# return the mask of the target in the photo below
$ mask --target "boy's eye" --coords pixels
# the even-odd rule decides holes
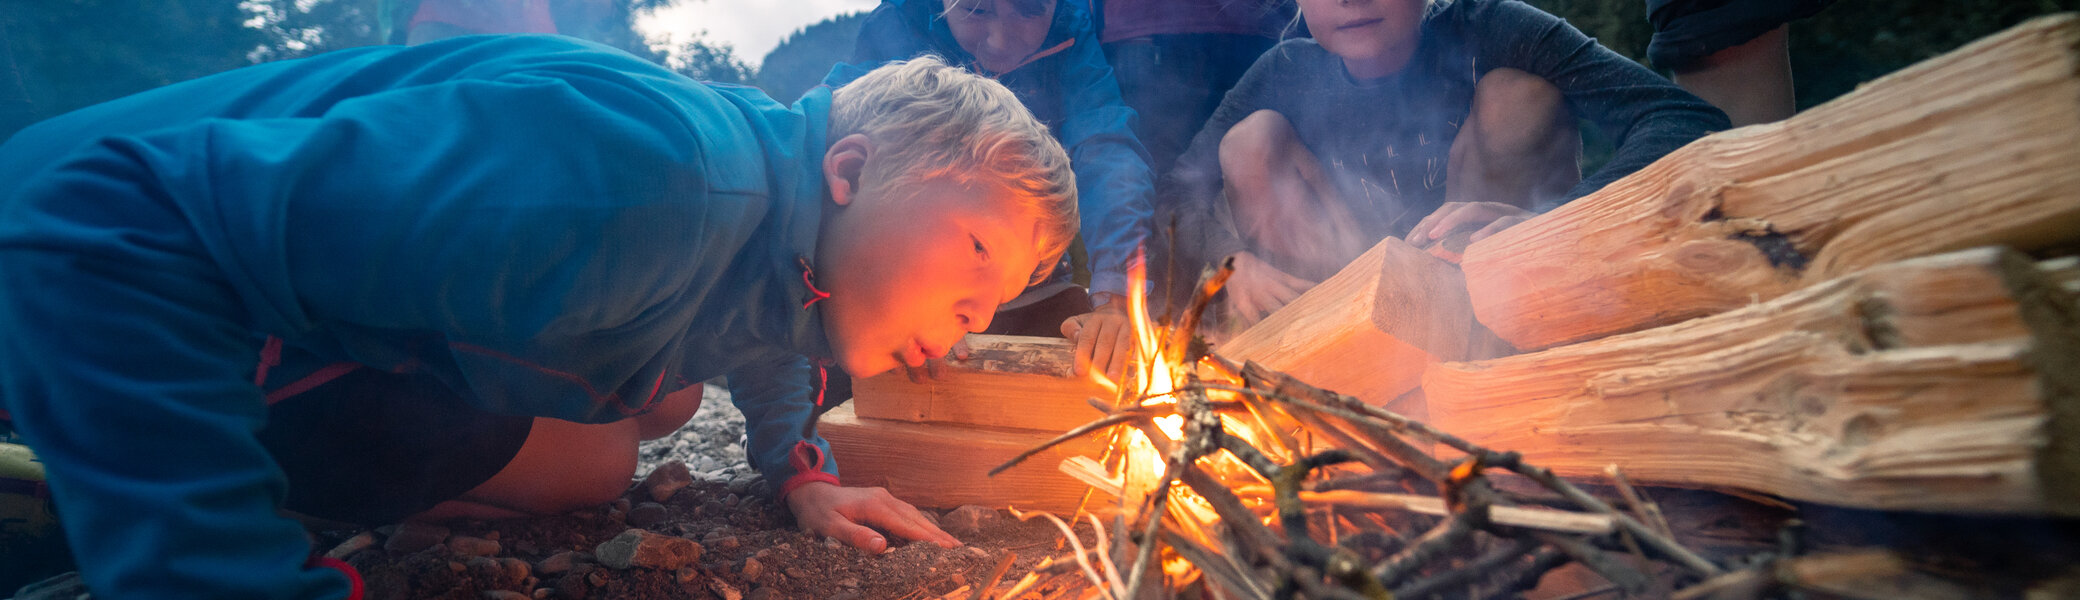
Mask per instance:
[[[971,240],[975,254],[981,258],[988,259],[988,251],[979,239],[971,235]]]

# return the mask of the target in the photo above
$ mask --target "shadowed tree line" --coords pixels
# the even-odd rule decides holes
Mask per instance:
[[[380,18],[385,9],[409,11],[418,0],[413,0],[273,0],[0,0],[0,138],[32,123],[97,102],[246,65],[380,43],[386,30]],[[551,0],[551,12],[563,32],[619,48],[663,64],[666,54],[648,48],[633,27],[634,15],[673,0]],[[696,39],[673,50],[672,69],[694,78],[737,83],[750,82],[752,73],[726,46],[715,46]]]

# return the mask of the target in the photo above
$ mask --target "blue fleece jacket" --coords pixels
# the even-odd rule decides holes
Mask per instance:
[[[365,48],[236,70],[94,106],[24,130],[0,147],[0,405],[46,464],[72,547],[97,597],[313,598],[346,596],[348,580],[331,569],[304,569],[308,547],[299,525],[275,514],[286,484],[254,436],[267,411],[254,375],[262,338],[277,335],[292,349],[267,378],[288,381],[336,360],[434,374],[486,410],[592,423],[642,413],[669,391],[726,373],[748,420],[752,461],[775,482],[796,476],[787,459],[812,411],[813,358],[830,355],[810,271],[825,195],[818,167],[825,145],[829,93],[811,93],[790,110],[750,88],[698,83],[604,46],[553,36],[463,37],[422,46]]]
[[[1132,131],[1137,114],[1122,101],[1119,86],[1097,40],[1093,21],[1083,1],[1059,0],[1048,33],[1035,58],[1007,73],[988,73],[959,45],[943,17],[944,0],[884,0],[861,25],[852,63],[838,65],[824,83],[838,88],[884,62],[933,53],[1003,83],[1053,132],[1069,154],[1078,189],[1082,237],[1089,259],[1092,291],[1124,294],[1127,268],[1149,232],[1154,190],[1148,155]]]

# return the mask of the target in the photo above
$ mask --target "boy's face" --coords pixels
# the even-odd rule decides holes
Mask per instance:
[[[1365,78],[1381,77],[1399,70],[1413,53],[1419,40],[1419,27],[1425,6],[1425,0],[1299,0],[1300,9],[1312,35],[1325,49],[1341,58],[1354,77]]]
[[[943,355],[962,336],[985,329],[998,307],[1021,292],[1038,266],[1035,217],[1005,196],[1012,192],[1000,186],[964,186],[942,180],[922,183],[893,197],[833,187],[833,201],[838,204],[825,219],[817,253],[817,285],[831,296],[824,301],[825,327],[840,366],[856,377],[872,376],[900,365],[922,366],[926,359]]]
[[[981,67],[995,73],[1005,73],[1014,69],[1039,50],[1050,28],[1055,8],[1055,0],[1042,0],[1043,9],[1036,14],[1025,14],[1017,8],[1012,0],[948,0],[946,18],[954,36],[962,48],[974,56]]]

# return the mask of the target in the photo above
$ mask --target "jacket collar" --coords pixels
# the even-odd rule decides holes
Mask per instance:
[[[821,169],[822,158],[828,146],[831,91],[828,86],[819,86],[805,94],[792,108],[802,116],[794,144],[775,144],[766,148],[774,164],[792,164],[789,170],[775,174],[774,207],[773,218],[778,220],[775,232],[780,238],[766,259],[769,276],[777,279],[784,305],[773,309],[785,311],[784,343],[790,350],[818,361],[830,360],[834,351],[824,329],[824,307],[820,299],[825,296],[815,288],[814,274],[817,243],[825,206],[829,201],[829,191],[825,189]]]
[[[932,46],[953,63],[971,67],[979,73],[983,73],[972,54],[963,49],[954,37],[944,17],[946,0],[887,0],[899,7],[914,26],[924,23]],[[1048,33],[1037,52],[1012,71],[1067,50],[1076,42],[1076,32],[1090,27],[1090,17],[1082,2],[1075,0],[1056,0],[1056,6]],[[1001,76],[1008,73],[984,73],[993,76]]]

